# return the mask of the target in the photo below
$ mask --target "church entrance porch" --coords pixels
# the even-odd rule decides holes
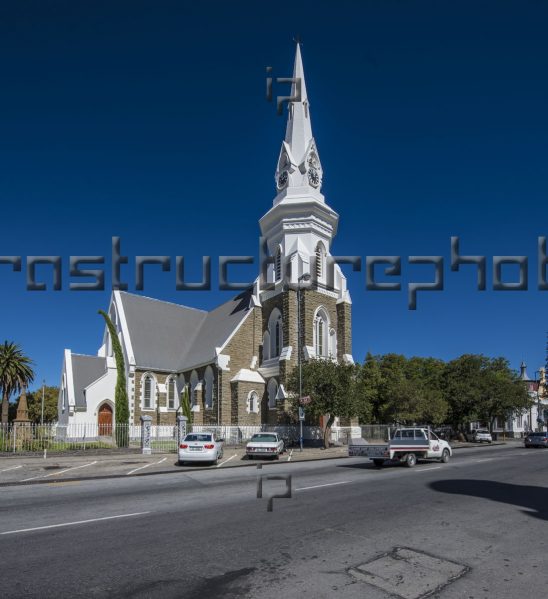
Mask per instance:
[[[110,405],[104,404],[99,408],[98,415],[98,436],[112,436],[113,415],[113,411]]]

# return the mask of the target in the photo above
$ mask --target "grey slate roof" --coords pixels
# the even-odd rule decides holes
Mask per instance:
[[[85,388],[105,374],[106,370],[106,359],[102,357],[83,355],[71,353],[75,400],[76,407],[86,408],[86,403],[84,393]]]
[[[132,345],[136,366],[158,370],[181,371],[214,360],[216,356],[215,349],[225,343],[249,311],[252,291],[251,287],[234,298],[209,312],[124,292],[120,293]]]

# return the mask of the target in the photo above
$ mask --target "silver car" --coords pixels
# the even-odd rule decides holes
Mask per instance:
[[[486,429],[480,429],[476,430],[473,437],[475,442],[484,443],[482,442],[492,443],[492,437],[490,432]]]
[[[178,447],[178,456],[179,466],[186,462],[196,462],[217,464],[219,459],[223,458],[223,449],[222,440],[217,440],[214,433],[188,433]]]

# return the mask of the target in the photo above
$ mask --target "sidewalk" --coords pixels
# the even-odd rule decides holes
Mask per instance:
[[[171,473],[178,472],[189,472],[204,469],[227,468],[251,466],[286,461],[301,461],[340,458],[347,456],[347,447],[331,447],[326,450],[315,448],[305,448],[301,453],[299,448],[287,450],[278,460],[264,459],[248,459],[245,455],[245,447],[231,448],[225,446],[223,458],[216,467],[202,464],[179,466],[176,453],[155,453],[151,455],[143,455],[136,452],[100,454],[96,452],[58,455],[45,458],[40,456],[0,457],[0,485],[24,483],[49,483],[61,481]]]
[[[54,483],[103,478],[116,478],[120,477],[196,471],[206,469],[244,467],[283,462],[295,462],[343,458],[347,456],[347,446],[339,446],[326,449],[305,447],[302,452],[297,448],[290,449],[277,460],[263,459],[248,459],[245,455],[245,447],[225,447],[223,458],[216,467],[202,464],[179,466],[176,453],[155,453],[151,455],[143,455],[132,450],[124,452],[119,450],[100,453],[96,451],[67,453],[62,455],[48,456],[45,460],[42,455],[0,457],[0,486],[19,484]],[[494,442],[490,444],[465,443],[451,442],[453,450],[511,444],[507,442]]]

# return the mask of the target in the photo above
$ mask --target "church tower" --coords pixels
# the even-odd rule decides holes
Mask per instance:
[[[339,216],[326,202],[321,190],[324,174],[317,145],[312,133],[310,108],[303,68],[300,44],[296,48],[291,97],[297,98],[288,104],[287,125],[275,172],[276,195],[272,207],[259,221],[264,246],[271,262],[259,280],[258,288],[263,317],[263,341],[258,370],[266,381],[267,420],[271,423],[283,421],[287,396],[287,377],[297,362],[297,353],[300,346],[302,360],[317,358],[352,362],[351,339],[351,301],[344,276],[340,268],[330,260],[332,242],[337,230]],[[299,295],[300,299],[299,310],[296,302]]]

